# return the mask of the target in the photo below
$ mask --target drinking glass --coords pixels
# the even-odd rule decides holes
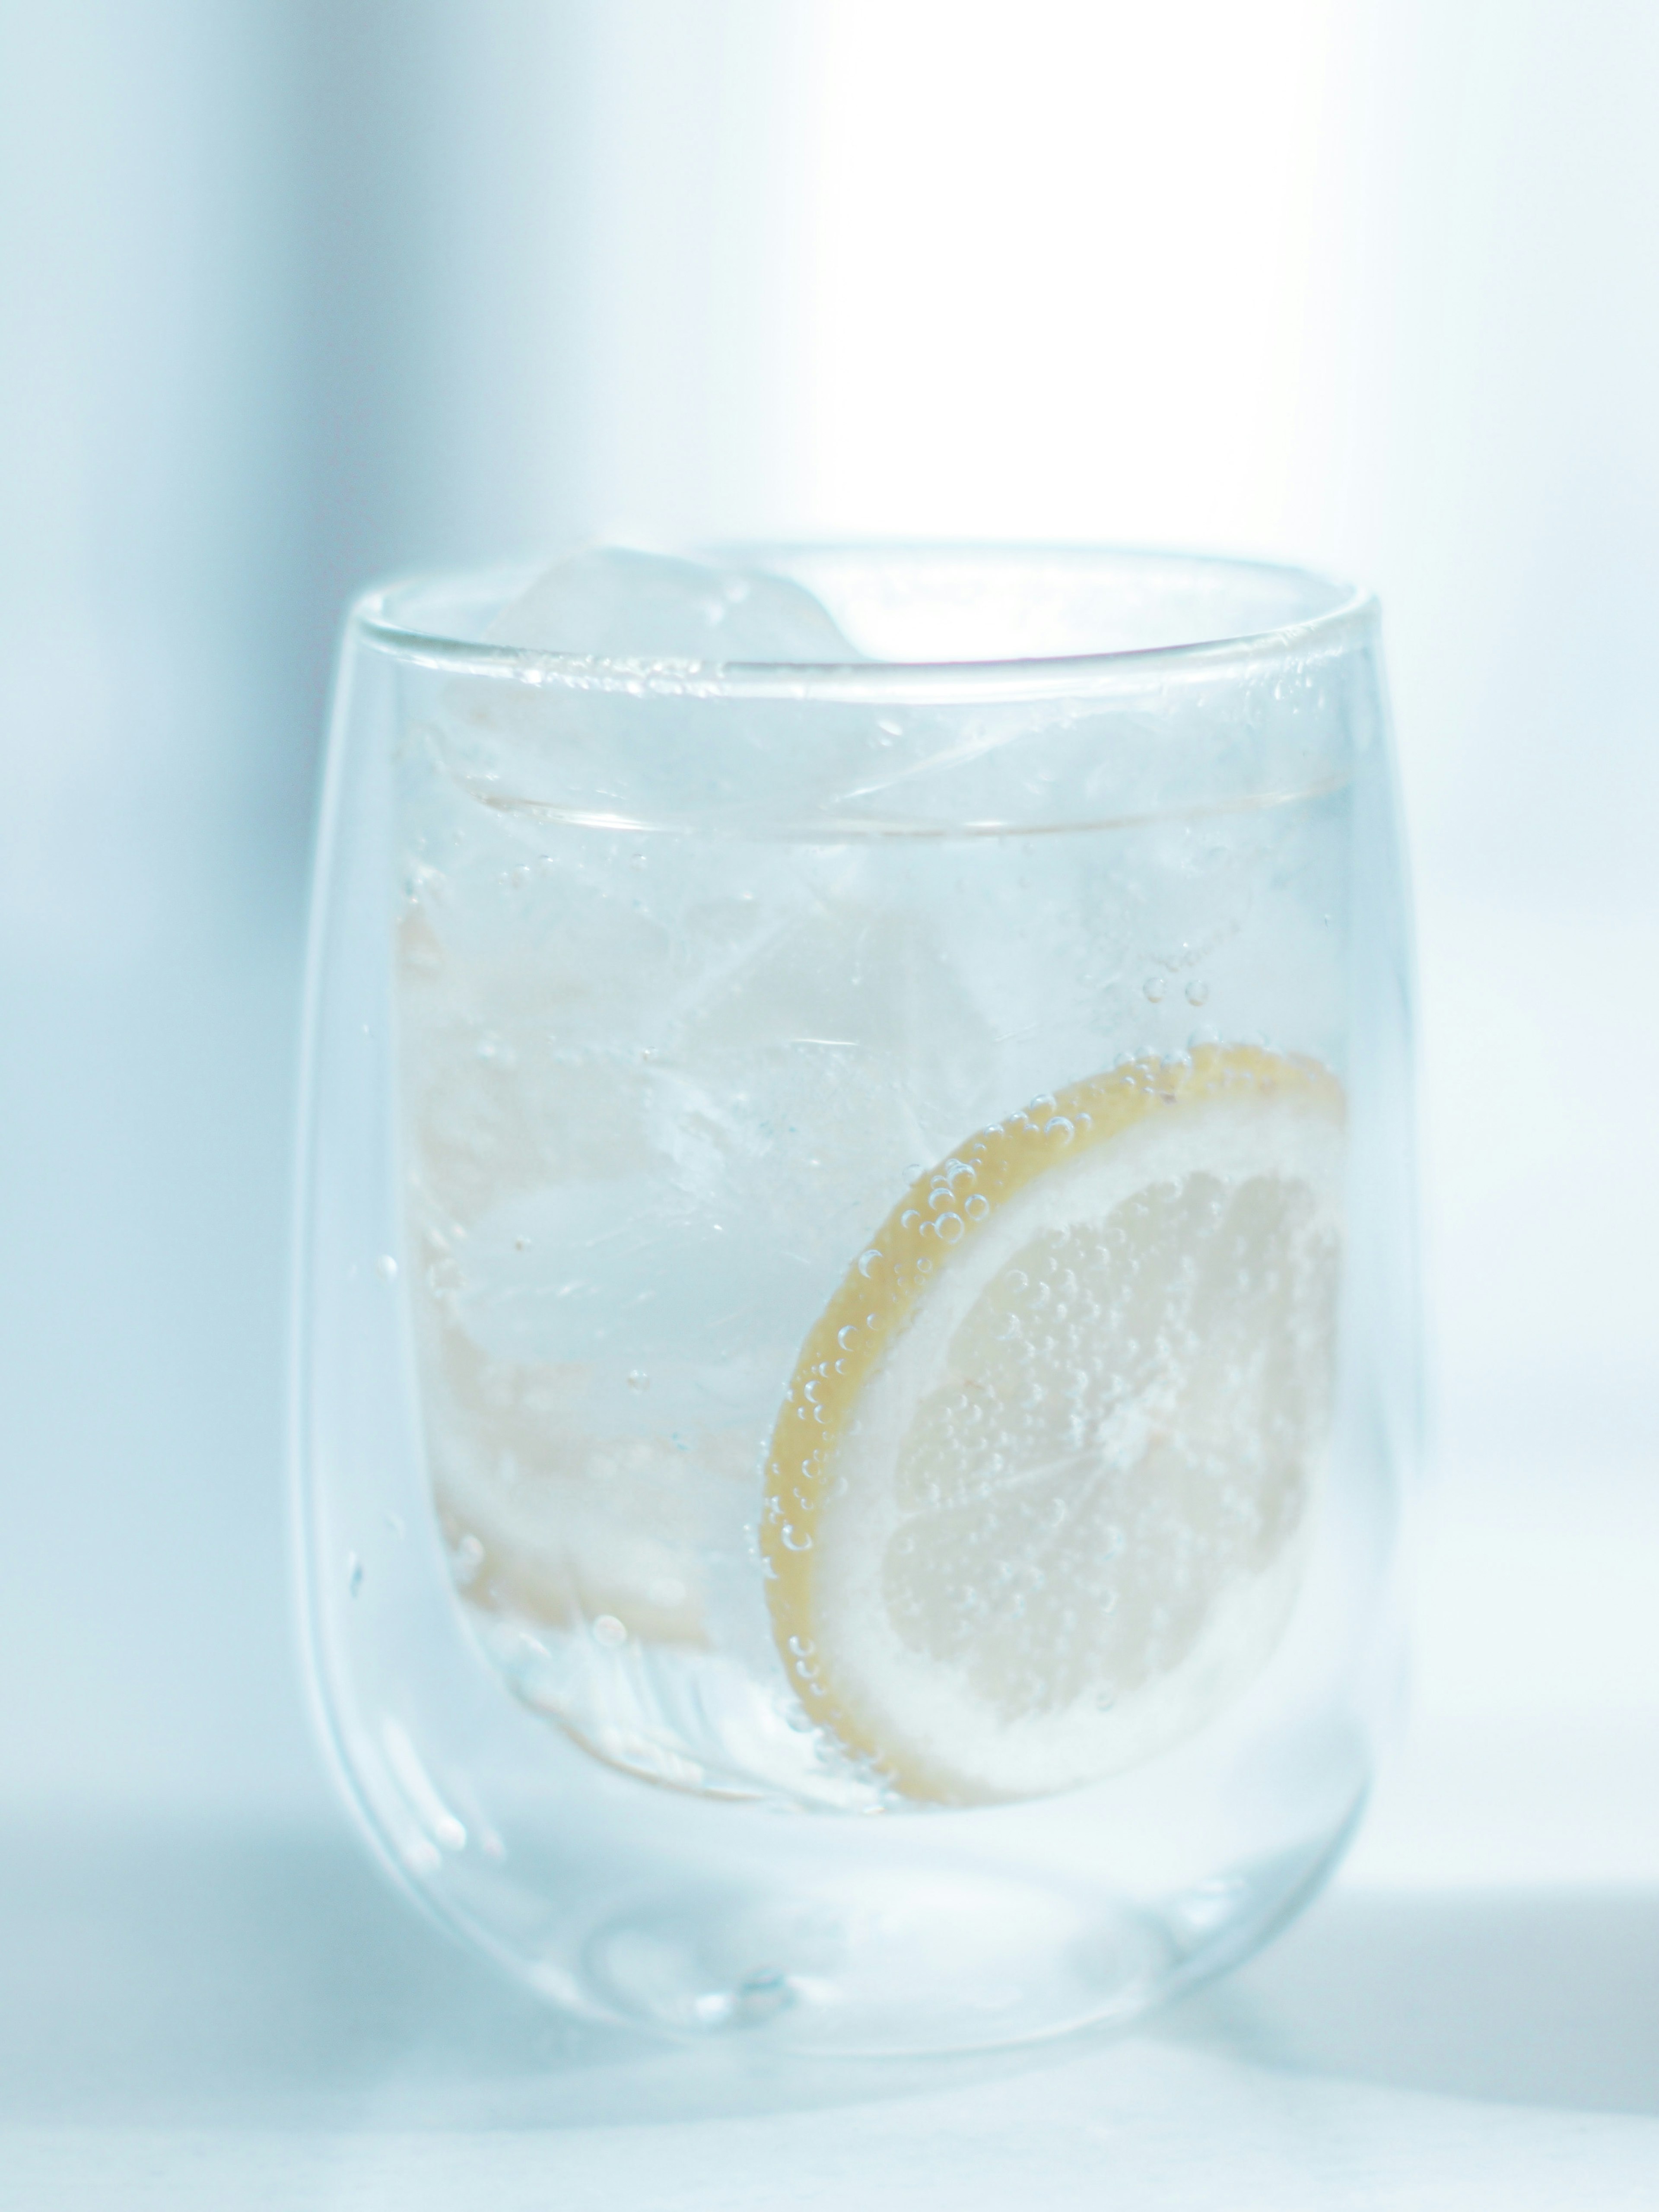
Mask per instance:
[[[322,811],[311,946],[298,1241],[295,1449],[307,1649],[324,1734],[346,1795],[385,1867],[441,1919],[563,2008],[690,2037],[733,2032],[821,2052],[927,2051],[1010,2045],[1135,2014],[1244,1955],[1316,1889],[1357,1820],[1395,1673],[1395,1525],[1416,1411],[1407,927],[1375,602],[1313,574],[1241,562],[1088,550],[757,547],[720,556],[812,590],[861,657],[828,665],[585,658],[490,641],[529,571],[416,580],[368,592],[347,623]]]

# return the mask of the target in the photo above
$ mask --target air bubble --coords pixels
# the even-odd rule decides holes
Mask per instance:
[[[636,1392],[643,1392],[648,1389],[650,1379],[647,1372],[643,1370],[636,1369],[629,1371],[626,1379],[628,1388]]]
[[[810,1532],[797,1531],[792,1524],[785,1522],[780,1531],[781,1541],[786,1548],[793,1552],[803,1552],[812,1548],[813,1538]]]
[[[876,1268],[882,1262],[883,1255],[878,1248],[871,1248],[860,1255],[858,1264],[861,1275],[867,1279],[872,1276]]]
[[[982,1194],[974,1193],[966,1200],[963,1210],[968,1220],[977,1221],[985,1218],[990,1212],[990,1202]]]
[[[397,1260],[390,1255],[380,1255],[375,1261],[375,1272],[382,1281],[390,1284],[397,1279],[398,1269]]]
[[[1151,1002],[1156,1004],[1161,1002],[1166,994],[1167,986],[1166,979],[1157,975],[1147,977],[1142,987],[1145,997]]]
[[[1185,988],[1185,995],[1188,1003],[1195,1007],[1200,1006],[1206,1003],[1210,994],[1210,985],[1205,979],[1195,977],[1188,981]]]
[[[606,1650],[615,1650],[628,1642],[628,1631],[623,1623],[613,1614],[600,1614],[592,1621],[591,1632],[595,1642]]]
[[[948,1245],[955,1243],[964,1234],[965,1224],[961,1215],[953,1212],[941,1214],[934,1225],[939,1237]]]
[[[850,1351],[858,1334],[857,1326],[851,1324],[844,1325],[838,1332],[837,1341],[842,1352]]]

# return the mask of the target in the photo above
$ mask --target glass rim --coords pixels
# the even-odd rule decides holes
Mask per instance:
[[[1314,586],[1331,594],[1331,603],[1286,623],[1214,638],[1077,654],[915,661],[882,659],[813,663],[582,655],[459,637],[396,619],[391,608],[410,594],[533,574],[530,562],[406,573],[372,585],[354,599],[347,616],[348,632],[413,665],[535,685],[666,698],[950,702],[1139,693],[1176,680],[1235,676],[1272,661],[1317,658],[1344,650],[1378,611],[1375,592],[1308,566],[1232,555],[1069,540],[725,540],[677,549],[689,556],[761,567],[793,559],[836,557],[887,560],[947,556],[1012,561],[1113,561],[1159,568],[1194,567]]]

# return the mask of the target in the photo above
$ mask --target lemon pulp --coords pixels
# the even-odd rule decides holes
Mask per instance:
[[[1179,1742],[1249,1686],[1278,1643],[1297,1590],[1329,1427],[1341,1237],[1342,1089],[1318,1064],[1255,1048],[1216,1046],[1176,1063],[1148,1060],[1079,1083],[983,1131],[913,1185],[857,1259],[805,1343],[770,1443],[762,1545],[774,1633],[790,1680],[814,1721],[900,1796],[976,1803],[1050,1794],[1118,1771]]]

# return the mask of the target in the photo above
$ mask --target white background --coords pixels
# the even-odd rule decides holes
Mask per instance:
[[[1419,900],[1425,1218],[1437,1462],[1423,1522],[1416,1733],[1354,1870],[1370,1885],[1659,1884],[1659,1448],[1653,1102],[1659,1094],[1659,738],[1650,672],[1659,595],[1659,12],[1642,0],[0,0],[0,1793],[24,1823],[329,1822],[288,1642],[282,1419],[286,1205],[304,879],[327,659],[347,592],[387,568],[483,559],[598,532],[1052,536],[1254,550],[1320,563],[1375,584],[1384,605]]]

